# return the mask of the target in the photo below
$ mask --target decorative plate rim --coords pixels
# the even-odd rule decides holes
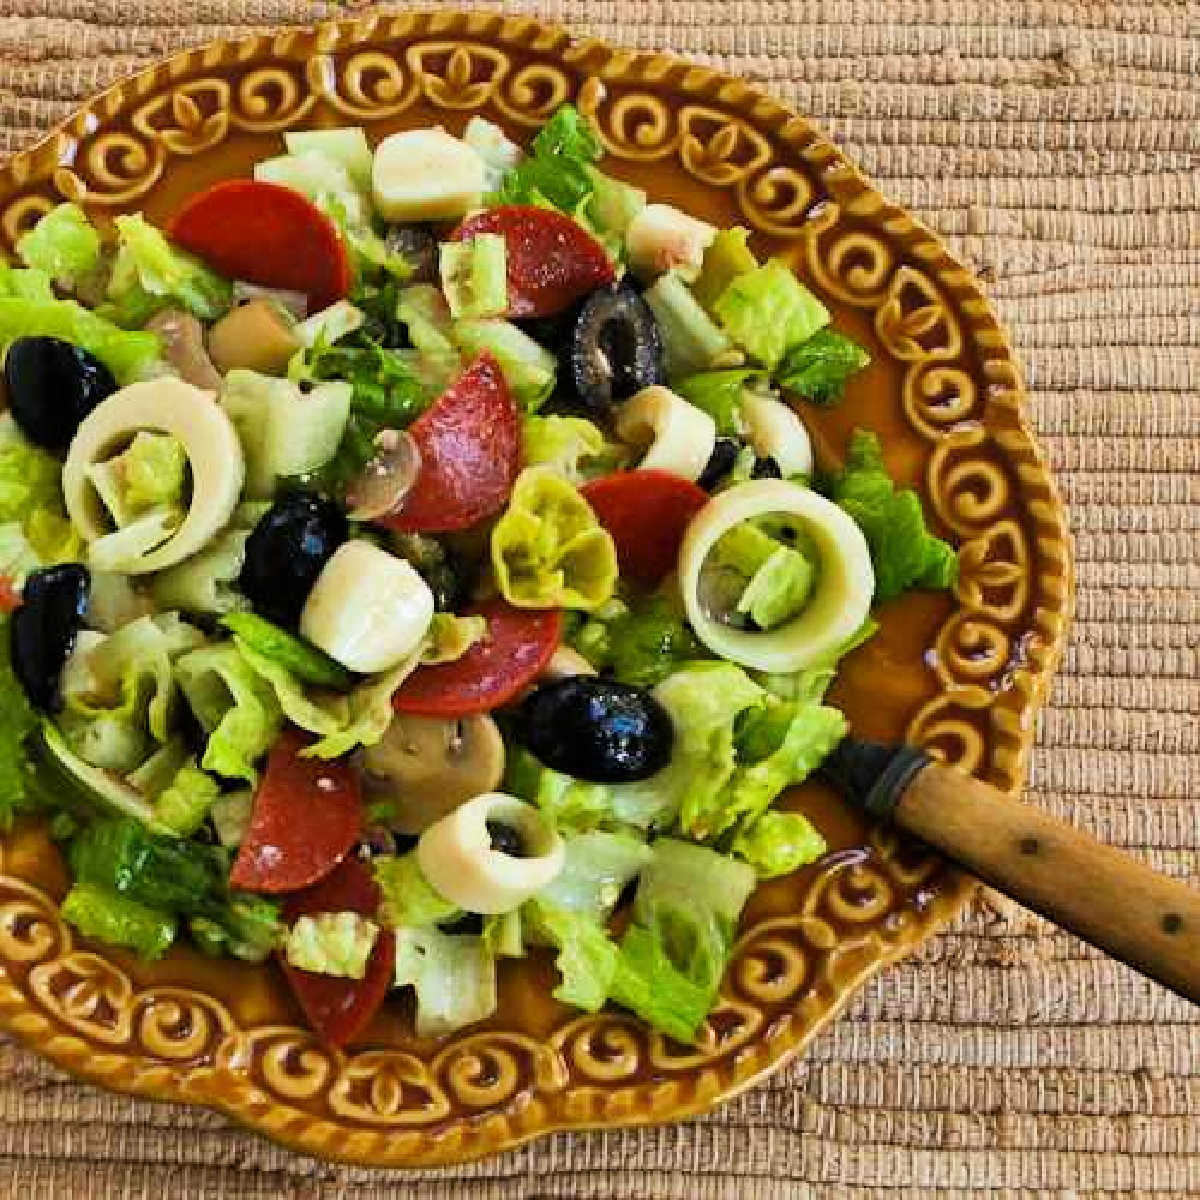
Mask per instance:
[[[111,86],[88,101],[33,146],[14,154],[0,169],[0,196],[14,221],[30,215],[12,202],[11,192],[50,177],[63,195],[72,195],[72,153],[77,144],[140,99],[200,69],[218,70],[289,59],[293,46],[312,43],[306,64],[309,95],[320,91],[316,64],[335,51],[413,37],[478,38],[547,56],[584,75],[602,96],[604,81],[651,84],[695,100],[716,102],[747,129],[766,132],[817,172],[849,212],[878,221],[894,245],[933,274],[946,306],[967,319],[986,390],[987,427],[920,430],[935,445],[926,472],[926,493],[946,520],[934,483],[956,450],[992,438],[1017,480],[1020,510],[1035,533],[1028,569],[1035,584],[1024,663],[1006,676],[1007,688],[990,704],[995,743],[989,764],[994,782],[1011,793],[1019,790],[1033,742],[1033,721],[1062,653],[1073,608],[1073,564],[1064,508],[1026,415],[1024,388],[1009,339],[974,280],[924,224],[880,195],[865,177],[805,119],[748,82],[665,54],[619,48],[535,18],[484,12],[440,10],[390,13],[255,34],[185,50]],[[561,1130],[650,1124],[697,1115],[760,1081],[804,1048],[872,974],[904,956],[960,912],[976,888],[973,880],[953,874],[911,935],[887,944],[877,936],[865,961],[839,978],[833,993],[810,1007],[811,995],[729,1059],[723,1074],[711,1065],[698,1073],[686,1099],[671,1080],[606,1091],[598,1087],[552,1115],[537,1093],[561,1085],[546,1047],[527,1047],[532,1092],[523,1103],[458,1119],[443,1132],[395,1126],[338,1125],[261,1090],[245,1076],[251,1040],[279,1029],[241,1029],[217,998],[209,996],[206,1016],[225,1036],[217,1065],[189,1071],[171,1064],[172,1050],[157,1060],[104,1052],[71,1030],[69,1022],[52,1020],[12,983],[5,962],[18,962],[13,919],[38,924],[43,948],[53,942],[82,969],[120,974],[97,955],[69,952],[72,937],[33,886],[0,875],[0,1027],[59,1067],[110,1090],[215,1109],[291,1149],[338,1161],[380,1167],[446,1165],[510,1149]],[[480,1039],[517,1036],[494,1031],[456,1040],[437,1056],[470,1087],[470,1074],[491,1066]],[[155,1028],[167,1017],[150,1013],[154,1003],[183,1012],[191,991],[159,987],[138,1017]],[[933,715],[921,726],[926,708],[946,696],[971,708],[971,687],[942,691],[921,709],[909,732],[932,740],[939,736]],[[808,264],[819,275],[823,266],[815,254],[821,216],[805,216]],[[564,1049],[576,1020],[554,1032],[549,1041]],[[345,1067],[348,1056],[334,1051],[330,1060]],[[769,920],[742,938],[757,937]]]

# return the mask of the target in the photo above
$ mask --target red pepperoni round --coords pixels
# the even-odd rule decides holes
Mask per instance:
[[[231,870],[230,881],[235,888],[266,893],[294,892],[318,882],[338,865],[358,838],[362,827],[362,805],[358,776],[345,763],[298,756],[313,739],[294,728],[282,734],[271,751],[265,773],[255,796],[250,823]]]
[[[0,615],[7,615],[21,606],[21,593],[14,585],[12,580],[8,576],[0,575]]]
[[[405,682],[392,700],[396,711],[420,716],[459,717],[488,712],[505,704],[530,684],[544,668],[561,639],[562,617],[558,610],[517,609],[496,597],[471,610],[486,617],[489,631],[485,640],[472,646],[460,659],[448,663],[419,667]]]
[[[669,472],[655,469],[615,472],[584,485],[579,489],[615,542],[621,576],[651,588],[676,567],[679,549],[687,524],[709,500],[708,494],[695,484]]]
[[[315,1032],[329,1045],[343,1046],[361,1033],[379,1009],[392,982],[394,969],[395,939],[391,930],[383,929],[378,935],[367,963],[364,979],[358,980],[323,975],[300,970],[281,960],[281,965],[297,999]],[[344,860],[333,872],[318,884],[287,899],[284,906],[284,919],[290,924],[302,915],[351,911],[370,918],[375,916],[380,900],[379,891],[369,866],[354,855]]]
[[[497,233],[505,238],[509,317],[545,317],[561,311],[596,288],[614,281],[614,268],[601,244],[572,219],[555,210],[538,207],[513,205],[488,209],[465,219],[451,236],[455,240],[466,240],[480,233]]]
[[[462,529],[498,512],[507,501],[520,466],[520,416],[511,398],[501,370],[492,356],[485,352],[475,359],[443,395],[408,428],[420,452],[421,464],[416,482],[398,512],[382,519],[384,524],[404,532],[441,532]]]
[[[221,182],[193,197],[172,219],[168,227],[170,237],[223,275],[269,287],[293,290],[307,295],[309,312],[319,311],[348,294],[352,275],[345,244],[333,222],[300,193],[276,184],[244,179]]]

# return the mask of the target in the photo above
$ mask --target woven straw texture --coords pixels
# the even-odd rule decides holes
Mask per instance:
[[[635,0],[554,0],[503,5],[639,48],[670,50],[757,81],[822,125],[887,192],[938,229],[984,281],[1013,334],[1029,383],[1033,417],[1069,505],[1077,552],[1078,618],[1032,762],[1029,799],[1174,873],[1200,877],[1200,397],[1200,8],[1193,4],[1091,4],[1030,0],[770,0],[640,3]],[[40,1197],[427,1197],[769,1198],[815,1196],[1200,1195],[1200,1012],[1009,904],[990,899],[909,961],[874,980],[801,1061],[706,1119],[684,1126],[557,1137],[480,1165],[394,1176],[323,1165],[281,1151],[212,1114],[133,1101],[81,1087],[9,1043],[0,1042],[0,1195]],[[259,25],[320,20],[346,9],[296,0],[0,0],[0,154],[29,144],[91,92],[173,50]]]

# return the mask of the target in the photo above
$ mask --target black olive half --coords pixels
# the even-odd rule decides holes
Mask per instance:
[[[607,783],[629,782],[648,778],[668,763],[675,735],[669,715],[646,688],[588,676],[575,676],[539,687],[523,702],[519,723],[521,734],[532,753],[548,767],[584,780]]]
[[[782,471],[773,455],[757,458],[750,472],[752,479],[782,479]]]
[[[117,390],[116,382],[107,367],[90,353],[68,342],[49,336],[17,338],[8,349],[4,365],[4,382],[13,418],[22,431],[33,443],[55,452],[65,452],[83,419],[101,402]]]
[[[11,625],[11,654],[14,673],[32,704],[45,711],[56,712],[62,705],[60,684],[62,669],[73,648],[86,611],[90,589],[90,576],[86,567],[78,564],[63,564],[32,573],[24,583],[22,605],[14,613]]]
[[[298,624],[303,607],[316,580],[329,558],[346,539],[348,532],[347,518],[339,505],[327,499],[296,492],[279,500],[262,518],[246,542],[245,559],[238,585],[259,614],[286,628],[293,628]]]
[[[738,442],[732,438],[717,438],[713,450],[703,471],[696,481],[698,486],[707,491],[711,491],[733,468],[739,452]]]
[[[615,401],[628,398],[648,386],[665,382],[664,355],[661,335],[651,310],[636,290],[625,284],[614,284],[591,294],[580,309],[572,330],[569,351],[570,378],[580,405],[590,412],[603,415]]]
[[[527,856],[524,844],[518,831],[508,824],[498,821],[491,820],[486,822],[486,827],[490,840],[490,848],[494,851],[516,858],[522,858]]]
[[[466,912],[456,917],[436,925],[440,932],[449,935],[460,935],[479,936],[483,931],[483,915],[476,913]]]

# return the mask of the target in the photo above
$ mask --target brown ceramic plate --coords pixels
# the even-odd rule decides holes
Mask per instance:
[[[161,223],[194,191],[279,151],[282,130],[361,123],[374,139],[399,128],[442,123],[455,132],[480,112],[523,140],[565,99],[596,118],[610,154],[605,168],[719,225],[747,224],[760,254],[783,253],[832,308],[837,325],[870,346],[874,360],[837,411],[805,410],[821,453],[835,457],[855,424],[879,430],[894,474],[920,489],[937,527],[960,544],[961,579],[953,595],[913,593],[882,611],[882,633],[845,662],[833,697],[860,736],[916,742],[1009,792],[1019,789],[1040,702],[1061,648],[1071,597],[1071,566],[1062,508],[1023,413],[1020,377],[1004,335],[974,281],[925,228],[882,197],[807,123],[747,84],[668,57],[612,49],[527,19],[445,13],[379,17],[222,43],[184,53],[103,93],[40,145],[11,159],[0,174],[0,235],[5,247],[58,200],[78,200],[96,217],[139,208]],[[215,1107],[284,1144],[322,1156],[378,1165],[447,1163],[497,1151],[552,1129],[665,1121],[696,1113],[753,1083],[802,1047],[872,972],[905,954],[962,908],[973,884],[938,860],[859,819],[815,783],[795,795],[835,849],[814,867],[761,888],[751,900],[721,998],[697,1048],[675,1045],[619,1011],[583,1016],[553,1002],[551,964],[537,957],[501,965],[500,1008],[493,1020],[441,1042],[416,1040],[406,1002],[392,1002],[355,1049],[326,1050],[304,1028],[275,968],[208,960],[183,948],[153,966],[81,940],[56,915],[66,885],[62,863],[40,827],[19,827],[0,848],[0,1025],[51,1061],[111,1089]]]

